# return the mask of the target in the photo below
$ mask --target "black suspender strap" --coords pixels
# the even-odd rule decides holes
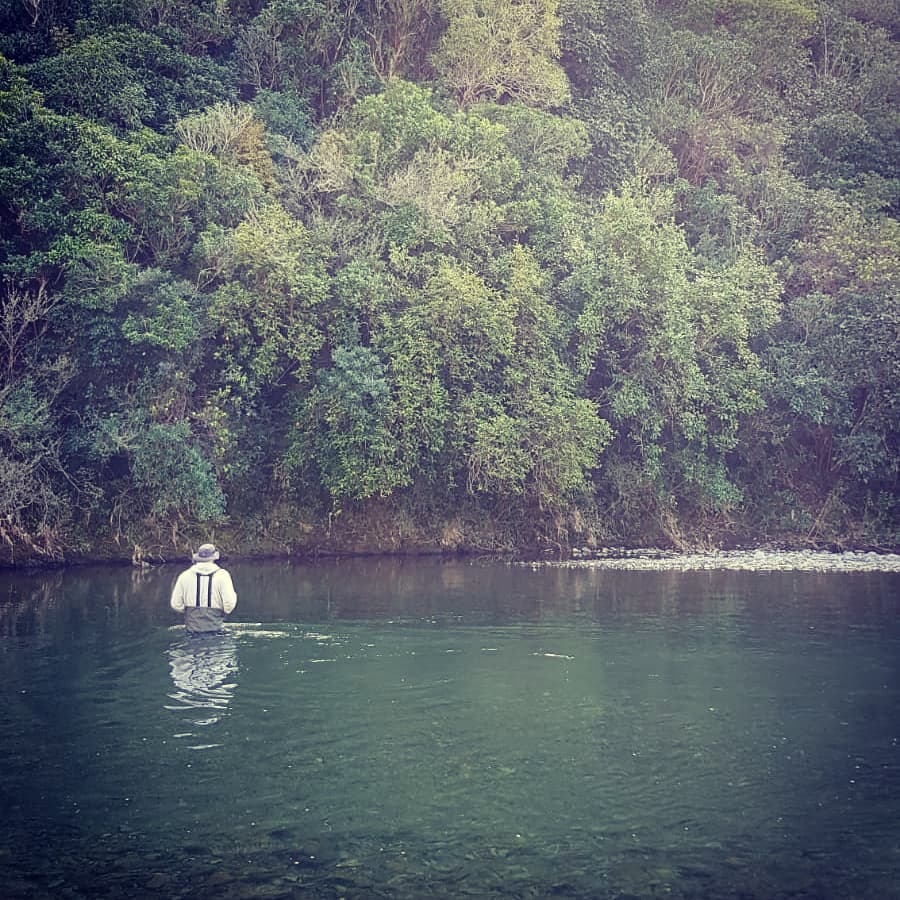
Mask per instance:
[[[195,606],[199,607],[201,604],[201,578],[207,578],[207,606],[211,608],[212,606],[212,585],[214,572],[208,574],[200,573],[196,573],[196,587]]]

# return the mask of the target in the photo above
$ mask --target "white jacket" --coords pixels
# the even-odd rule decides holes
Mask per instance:
[[[221,629],[224,615],[232,612],[236,605],[237,597],[230,574],[213,562],[200,562],[195,564],[179,575],[172,592],[170,603],[173,610],[185,613],[185,625],[190,632],[213,632]]]

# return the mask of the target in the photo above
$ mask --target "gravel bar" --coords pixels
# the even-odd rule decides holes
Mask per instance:
[[[769,572],[774,571],[842,572],[900,572],[900,554],[871,552],[781,551],[762,550],[740,551],[717,551],[701,553],[680,553],[655,550],[634,550],[626,551],[585,549],[573,551],[573,558],[568,560],[526,562],[520,564],[535,567],[549,566],[553,567],[594,568],[625,570],[666,571],[724,570]]]

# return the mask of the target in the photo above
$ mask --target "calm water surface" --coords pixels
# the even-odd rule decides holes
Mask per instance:
[[[322,564],[236,563],[231,568],[240,599],[225,637],[188,640],[167,605],[177,567],[138,572],[101,568],[38,574],[0,573],[0,682],[5,720],[0,736],[0,897],[368,898],[850,898],[883,900],[900,894],[900,575],[613,572],[519,568],[496,563],[357,560]]]

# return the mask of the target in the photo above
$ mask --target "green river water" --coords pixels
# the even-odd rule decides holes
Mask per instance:
[[[321,563],[255,562],[230,565],[240,600],[224,637],[190,640],[167,605],[177,566],[140,571],[104,567],[37,573],[0,572],[0,682],[5,720],[0,736],[0,896],[7,898],[544,898],[843,898],[887,900],[900,894],[900,574],[679,573],[514,567],[495,562],[360,559]]]

